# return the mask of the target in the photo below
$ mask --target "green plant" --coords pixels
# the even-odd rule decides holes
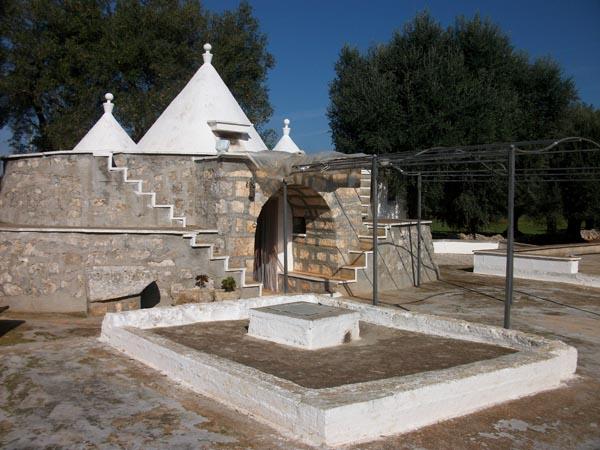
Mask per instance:
[[[233,292],[236,288],[236,283],[233,277],[229,276],[229,277],[224,278],[221,283],[221,287],[227,292]]]

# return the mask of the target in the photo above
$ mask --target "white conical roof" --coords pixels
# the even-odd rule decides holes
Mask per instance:
[[[300,149],[295,143],[289,135],[291,129],[289,128],[290,120],[288,119],[284,119],[283,135],[276,145],[273,149],[273,151],[278,151],[283,152],[304,154],[305,152]]]
[[[110,92],[105,95],[106,102],[103,105],[104,113],[96,123],[72,150],[78,152],[92,152],[95,154],[103,154],[113,152],[127,152],[136,150],[136,144],[113,116],[112,112],[114,105],[111,101],[115,98]]]
[[[212,57],[210,44],[204,46],[206,51],[203,55],[204,63],[184,88],[169,105],[138,143],[138,151],[144,152],[208,154],[216,154],[217,141],[221,139],[231,140],[229,151],[253,152],[267,150],[266,146],[224,82],[211,63]]]

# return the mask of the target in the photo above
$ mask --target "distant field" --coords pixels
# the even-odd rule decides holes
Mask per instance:
[[[519,219],[519,231],[526,235],[546,235],[546,226],[545,221],[538,221],[526,216],[524,216]],[[431,228],[432,232],[441,234],[458,233],[466,233],[466,230],[457,229],[449,226],[444,221],[433,220]],[[492,223],[478,232],[481,234],[502,234],[506,231],[507,225],[506,218],[497,222]],[[558,223],[558,233],[567,229],[567,223],[565,219],[561,218]]]

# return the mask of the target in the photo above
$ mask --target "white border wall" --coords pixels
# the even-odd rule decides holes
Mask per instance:
[[[475,251],[484,250],[494,250],[499,248],[499,242],[489,241],[475,241],[456,239],[453,240],[449,239],[444,240],[433,240],[434,254],[449,254],[472,255]]]
[[[506,401],[557,387],[565,380],[573,376],[577,363],[577,350],[563,343],[511,330],[463,321],[372,306],[343,299],[310,295],[259,298],[220,303],[198,304],[107,314],[102,325],[101,340],[202,394],[213,398],[272,426],[285,434],[313,445],[339,445],[376,439],[382,436],[410,431],[420,427],[462,415]],[[305,301],[350,309],[359,313],[362,321],[389,327],[502,346],[514,349],[516,353],[447,369],[323,389],[310,389],[241,364],[194,350],[145,330],[156,327],[176,326],[199,322],[247,319],[251,308],[297,301]]]
[[[514,273],[515,277],[539,279],[535,277],[554,275],[570,275],[578,273],[578,267],[581,257],[553,257],[537,255],[523,255],[516,253],[514,255]],[[495,275],[505,275],[506,267],[506,254],[481,251],[475,254],[474,262],[475,266],[474,271],[477,273]]]

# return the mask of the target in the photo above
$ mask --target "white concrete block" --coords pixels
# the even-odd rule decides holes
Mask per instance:
[[[433,240],[434,254],[459,254],[472,255],[474,251],[485,250],[494,250],[499,248],[499,242],[489,241],[474,241],[455,239],[450,239],[446,240]]]
[[[281,305],[276,305],[250,310],[249,315],[250,320],[249,324],[248,335],[253,337],[270,341],[277,343],[310,350],[336,346],[359,338],[359,313],[345,309],[305,302],[295,302]]]

